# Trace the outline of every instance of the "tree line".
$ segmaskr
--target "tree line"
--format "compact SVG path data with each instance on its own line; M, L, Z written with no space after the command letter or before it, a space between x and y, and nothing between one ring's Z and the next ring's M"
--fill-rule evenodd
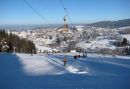
M97 27L106 28L116 28L123 27L130 26L130 19L122 19L124 20L112 21L102 21L90 24L85 25L87 26Z
M130 55L130 44L128 40L126 39L128 38L123 38L123 40L122 41L114 42L114 45L117 47L123 47L122 53L126 55Z
M2 29L2 31L0 28L0 52L11 52L26 53L36 53L36 50L35 45L32 41L22 38L21 38L14 34L10 33L9 34L4 31L6 30Z

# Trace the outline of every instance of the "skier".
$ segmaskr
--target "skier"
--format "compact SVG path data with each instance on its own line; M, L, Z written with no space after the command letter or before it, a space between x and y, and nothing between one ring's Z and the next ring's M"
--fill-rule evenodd
M80 55L78 55L78 58L80 58Z
M83 53L83 58L85 58L86 57Z
M66 66L67 60L66 55L63 61L64 62L64 66Z
M74 59L77 59L77 55L74 55Z

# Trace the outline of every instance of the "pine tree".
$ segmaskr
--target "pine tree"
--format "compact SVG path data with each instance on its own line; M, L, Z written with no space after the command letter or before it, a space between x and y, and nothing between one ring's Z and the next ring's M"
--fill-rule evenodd
M127 44L127 40L128 39L124 38L123 37L122 46L126 46Z

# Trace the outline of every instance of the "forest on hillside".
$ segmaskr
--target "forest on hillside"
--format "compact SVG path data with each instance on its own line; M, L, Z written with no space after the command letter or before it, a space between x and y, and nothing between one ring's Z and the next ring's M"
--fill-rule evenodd
M116 28L123 27L130 26L130 19L122 19L124 20L112 21L102 21L90 24L85 25L87 26L97 27L106 28Z
M12 52L27 53L36 53L36 49L35 45L32 41L22 38L21 38L14 34L10 33L6 33L4 29L3 29L1 30L0 31L0 52Z

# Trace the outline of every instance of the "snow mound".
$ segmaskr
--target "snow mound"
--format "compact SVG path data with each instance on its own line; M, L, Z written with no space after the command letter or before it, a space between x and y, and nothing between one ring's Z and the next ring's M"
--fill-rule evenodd
M77 60L71 60L71 62L66 69L67 69L67 71L71 72L69 73L80 74L88 74L89 72L89 70L85 64ZM72 61L73 61L73 62L72 63Z
M71 72L69 73L80 74L84 74L89 73L87 71L83 70L81 70L72 66L69 66L67 69L67 71Z

